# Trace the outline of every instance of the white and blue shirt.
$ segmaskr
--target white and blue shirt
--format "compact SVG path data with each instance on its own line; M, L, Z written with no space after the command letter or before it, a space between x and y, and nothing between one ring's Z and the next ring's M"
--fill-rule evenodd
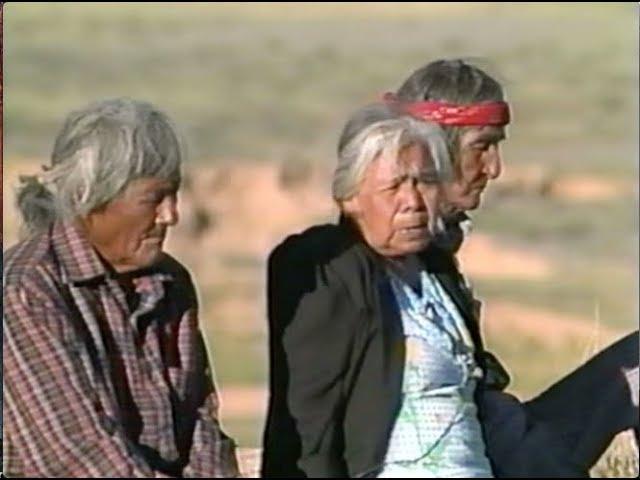
M391 280L392 289L400 311L405 335L406 355L400 411L393 428L384 465L379 477L427 478L448 477L485 478L494 477L485 450L485 446L474 400L475 385L483 373L475 362L473 341L457 308L436 277L423 271L420 276L421 282L419 295L394 275Z

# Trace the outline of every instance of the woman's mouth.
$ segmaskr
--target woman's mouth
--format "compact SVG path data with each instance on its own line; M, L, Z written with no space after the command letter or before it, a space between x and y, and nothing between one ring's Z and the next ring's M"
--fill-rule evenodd
M399 232L404 235L421 235L427 232L428 230L428 226L426 225L420 224L422 225L418 225L400 228Z

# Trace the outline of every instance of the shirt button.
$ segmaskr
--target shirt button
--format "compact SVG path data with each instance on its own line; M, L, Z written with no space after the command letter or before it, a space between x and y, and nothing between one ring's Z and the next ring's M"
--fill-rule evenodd
M105 414L100 414L99 417L99 423L104 430L111 436L114 434L116 427L116 422L109 416Z

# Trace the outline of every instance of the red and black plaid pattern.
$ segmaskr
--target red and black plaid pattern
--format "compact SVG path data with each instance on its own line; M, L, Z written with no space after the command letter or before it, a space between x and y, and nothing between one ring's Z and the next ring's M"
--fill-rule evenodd
M238 476L234 442L223 433L217 420L217 396L209 371L205 346L198 326L196 293L188 273L180 264L167 255L153 268L133 276L131 283L134 296L127 296L122 280L104 265L79 228L70 223L55 225L48 231L26 240L6 252L3 278L4 296L3 336L4 383L3 470L7 476L83 476L144 477L167 476L203 477Z

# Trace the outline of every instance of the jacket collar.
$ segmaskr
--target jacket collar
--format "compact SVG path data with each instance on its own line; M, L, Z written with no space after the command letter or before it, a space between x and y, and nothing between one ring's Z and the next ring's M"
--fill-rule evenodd
M423 251L413 255L406 259L409 266L417 264L428 272L434 274L459 309L479 348L481 344L478 322L474 312L472 300L461 286L462 279L456 266L456 261L452 252L433 243ZM345 240L353 244L380 270L386 270L387 260L376 252L363 241L361 236L349 219L341 215L338 224L345 234Z

